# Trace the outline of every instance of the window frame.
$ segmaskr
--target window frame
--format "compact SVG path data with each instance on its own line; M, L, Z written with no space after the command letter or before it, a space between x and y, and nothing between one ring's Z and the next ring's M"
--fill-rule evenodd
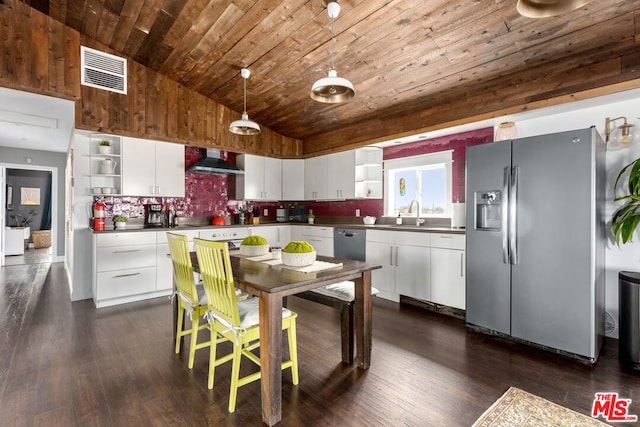
M433 168L439 165L444 165L445 171L445 212L441 214L422 214L418 212L414 215L408 215L402 214L402 217L435 218L452 218L452 207L453 181L452 177L453 161L453 150L445 150L437 152L426 154L395 159L384 160L384 216L395 216L395 201L393 196L394 192L393 188L394 182L391 178L392 173L399 170L409 170L413 169L417 172L423 169ZM422 211L423 205L421 198L421 189L422 183L418 177L417 187L418 185L418 200Z

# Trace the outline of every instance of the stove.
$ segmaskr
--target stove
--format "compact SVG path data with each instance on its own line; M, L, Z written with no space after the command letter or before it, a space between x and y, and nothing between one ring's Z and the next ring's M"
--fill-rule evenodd
M228 244L230 249L239 249L242 240L250 235L249 230L243 227L244 228L230 228L226 229L204 230L199 232L199 238L216 241L226 241Z

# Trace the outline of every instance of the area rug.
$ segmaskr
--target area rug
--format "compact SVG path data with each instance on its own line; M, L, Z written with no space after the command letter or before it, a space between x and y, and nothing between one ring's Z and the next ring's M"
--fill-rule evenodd
M535 427L572 427L576 426L587 427L596 426L600 427L608 425L593 418L586 416L514 387L510 387L473 425L473 427L514 427L518 426Z

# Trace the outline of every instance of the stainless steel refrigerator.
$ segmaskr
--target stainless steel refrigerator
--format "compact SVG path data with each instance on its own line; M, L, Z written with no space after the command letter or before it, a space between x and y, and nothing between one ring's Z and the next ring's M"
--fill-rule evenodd
M467 245L466 322L469 327L485 332L501 334L565 354L596 362L604 332L604 267L605 227L601 215L604 208L605 182L604 144L594 127L586 129L496 142L468 147L466 161L466 241Z

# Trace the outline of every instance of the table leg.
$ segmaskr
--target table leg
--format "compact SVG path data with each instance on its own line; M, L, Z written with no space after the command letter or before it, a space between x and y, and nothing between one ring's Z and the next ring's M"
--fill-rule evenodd
M270 426L278 423L281 419L282 387L282 373L281 369L282 355L282 297L272 294L264 293L259 297L260 332L261 389L262 411L263 422Z
M371 288L371 271L365 271L360 278L356 279L355 284L355 306L356 328L357 354L357 360L359 368L368 369L370 365L372 338L372 311Z

